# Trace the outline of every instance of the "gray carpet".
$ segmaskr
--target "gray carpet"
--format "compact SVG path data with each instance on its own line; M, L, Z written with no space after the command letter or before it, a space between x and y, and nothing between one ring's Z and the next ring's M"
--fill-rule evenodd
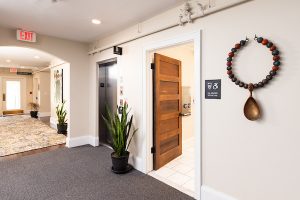
M114 174L110 171L111 163L110 156L111 150L105 147L92 147L86 146L73 149L64 148L44 153L37 154L20 158L15 160L0 161L0 199L3 200L95 200L173 200L191 200L192 198L165 184L153 178L135 170L125 175L118 175Z

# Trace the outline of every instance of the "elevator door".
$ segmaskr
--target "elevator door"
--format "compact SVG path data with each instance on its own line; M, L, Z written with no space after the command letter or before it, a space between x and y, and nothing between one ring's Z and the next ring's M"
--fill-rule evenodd
M107 116L106 109L106 105L111 111L116 112L117 110L117 82L118 72L116 60L114 59L115 60L111 60L104 63L100 63L99 66L99 140L100 144L105 145L111 145L112 141L111 136L106 126L102 116L108 117Z

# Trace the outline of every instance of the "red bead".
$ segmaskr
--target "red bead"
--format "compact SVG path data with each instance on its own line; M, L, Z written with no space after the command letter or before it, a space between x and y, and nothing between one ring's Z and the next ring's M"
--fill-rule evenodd
M230 57L234 57L234 53L232 52L231 52L227 55Z
M231 62L227 62L227 66L229 67L233 65L232 64Z
M231 75L232 73L232 71L230 70L226 72L228 73L226 74Z
M274 55L273 60L276 61L280 60L280 56L275 56Z
M267 45L268 44L268 40L266 39L265 38L262 42L263 45Z
M272 70L275 71L279 70L279 67L278 66L274 66L273 65Z
M273 45L270 49L270 51L273 51L277 49L276 46Z
M241 46L238 42L236 45L235 43L235 48L238 49L240 49Z

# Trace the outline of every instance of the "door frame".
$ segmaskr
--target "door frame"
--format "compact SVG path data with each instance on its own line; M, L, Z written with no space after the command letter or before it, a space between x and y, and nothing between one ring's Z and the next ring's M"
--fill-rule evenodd
M100 60L96 62L96 92L95 90L96 98L96 111L97 109L96 116L96 123L95 121L96 129L96 136L93 142L94 145L92 146L98 146L100 145L105 146L111 149L113 148L111 146L100 142L99 139L99 134L100 129L99 122L101 116L99 110L99 101L100 103L99 94L99 87L100 69L100 65L106 63L115 62L116 66L118 69L119 71L119 64L118 66L119 61L119 57L117 56L114 56L106 58ZM117 85L117 104L119 101L119 80L117 79L118 80ZM120 71L117 72L120 73Z
M177 36L170 39L158 41L151 44L143 48L143 58L142 79L143 81L142 86L143 90L142 101L142 127L141 132L143 132L145 137L145 142L143 145L143 150L142 154L143 160L143 171L147 173L151 172L153 169L153 155L151 152L151 148L153 145L153 104L152 75L152 71L150 67L152 60L151 53L156 50L169 47L175 46L186 43L190 42L194 42L194 71L195 69L194 78L195 82L194 82L196 90L195 91L195 103L194 107L195 121L196 122L194 127L195 135L195 169L196 184L195 182L196 192L196 199L200 199L201 188L202 182L202 167L201 169L202 159L201 155L202 151L201 141L202 129L201 130L202 118L201 106L202 98L202 93L201 65L201 37L201 29L193 32L188 33Z
M3 89L3 85L2 85L4 80L10 80L8 79L15 80L19 80L21 85L21 107L20 109L24 110L25 114L27 111L27 104L26 106L27 98L27 89L26 78L24 77L18 77L6 75L0 77L1 85L0 91L1 95L1 107L0 111L2 116L3 108L3 103L2 99Z

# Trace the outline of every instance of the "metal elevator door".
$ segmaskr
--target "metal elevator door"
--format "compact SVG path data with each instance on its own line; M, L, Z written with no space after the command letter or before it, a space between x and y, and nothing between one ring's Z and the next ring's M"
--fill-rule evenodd
M99 63L99 140L100 144L105 145L111 145L112 143L111 136L109 132L103 119L103 116L107 117L106 109L106 105L111 111L116 112L117 110L117 82L118 76L117 61L116 59L112 59Z

